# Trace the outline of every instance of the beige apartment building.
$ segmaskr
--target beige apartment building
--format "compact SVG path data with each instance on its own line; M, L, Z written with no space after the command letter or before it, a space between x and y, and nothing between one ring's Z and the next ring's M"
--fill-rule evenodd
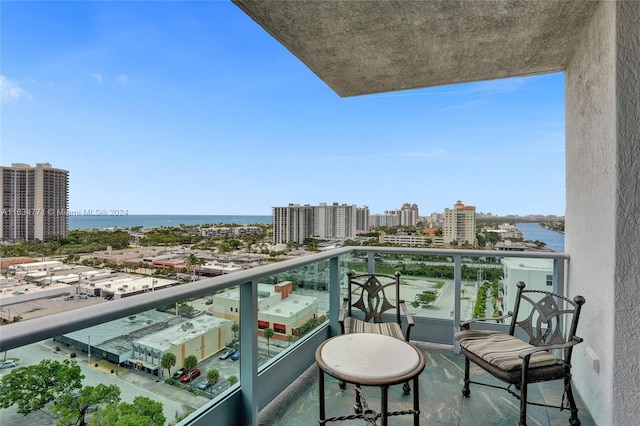
M465 206L459 199L453 209L445 208L444 219L443 233L445 245L461 245L466 244L476 245L476 227L475 220L476 206Z
M37 163L35 167L20 163L14 163L9 167L0 167L0 204L3 208L0 223L0 236L5 240L46 241L52 237L57 236L66 237L68 228L68 171L54 168L48 163Z

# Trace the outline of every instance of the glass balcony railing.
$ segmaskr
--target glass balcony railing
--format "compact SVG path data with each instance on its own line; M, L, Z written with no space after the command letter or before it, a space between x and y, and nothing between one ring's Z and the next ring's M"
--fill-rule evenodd
M19 366L37 365L46 359L57 362L74 361L84 376L81 386L113 385L120 389L120 400L130 402L139 395L161 403L167 424L254 424L258 423L258 413L314 363L314 351L322 341L339 333L337 318L346 287L346 271L389 273L401 271L401 296L407 303L415 321L411 336L416 341L453 345L459 321L473 317L498 315L510 309L516 281L525 281L528 287L551 289L560 294L564 292L564 273L568 257L562 253L512 252L374 247L346 247L199 281L2 326L0 348L5 359L17 361ZM43 404L44 409L25 416L19 413L17 406L2 409L2 419L16 425L33 424L37 415L49 416L51 424L56 424L55 399ZM177 374L183 363L198 370L197 377ZM2 376L10 374L11 369L1 369Z

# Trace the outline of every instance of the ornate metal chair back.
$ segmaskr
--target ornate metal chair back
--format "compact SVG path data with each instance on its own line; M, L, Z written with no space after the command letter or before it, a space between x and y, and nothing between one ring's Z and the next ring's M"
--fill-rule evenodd
M352 316L352 308L359 309L364 315L363 320L367 322L372 321L378 323L384 322L382 318L383 313L390 310L395 310L396 320L401 325L400 308L398 301L400 298L400 273L396 272L393 276L381 274L361 274L357 275L351 271L347 273L348 277L348 315ZM395 296L395 300L389 298L391 295Z
M586 300L581 296L576 296L573 300L549 291L537 290L524 290L524 283L517 282L518 291L509 334L514 335L516 325L528 335L528 342L535 346L545 346L564 343L573 339L576 333L581 308ZM564 358L566 362L570 362L572 347L566 350Z

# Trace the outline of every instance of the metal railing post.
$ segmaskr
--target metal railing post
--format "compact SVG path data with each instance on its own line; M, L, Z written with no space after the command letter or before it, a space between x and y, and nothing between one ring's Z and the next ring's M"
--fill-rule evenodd
M239 314L240 320L239 328L240 332L240 357L239 361L240 367L240 378L239 378L242 396L243 408L242 416L243 420L242 425L258 425L257 382L257 368L258 362L257 357L258 353L257 336L258 309L257 300L257 282L256 280L240 284L239 288L240 300L240 310Z
M462 255L454 255L454 315L453 328L452 333L455 334L458 330L461 314L460 310L461 308L461 282L462 278L461 269ZM460 348L459 343L453 338L454 350L456 353L460 353Z
M338 321L338 317L341 305L340 271L339 256L330 258L329 263L329 310L330 332L332 336L340 334L340 331Z

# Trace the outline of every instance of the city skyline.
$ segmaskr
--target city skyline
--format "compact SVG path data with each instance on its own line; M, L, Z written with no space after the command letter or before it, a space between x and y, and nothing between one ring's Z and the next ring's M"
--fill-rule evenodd
M471 83L342 99L231 2L2 2L1 22L3 45L0 82L2 90L0 165L50 163L53 167L69 170L69 210L126 210L130 214L270 215L273 206L338 202L366 206L374 214L401 207L405 201L418 204L422 216L453 206L458 199L492 215L565 215L564 114L564 77L562 73Z

